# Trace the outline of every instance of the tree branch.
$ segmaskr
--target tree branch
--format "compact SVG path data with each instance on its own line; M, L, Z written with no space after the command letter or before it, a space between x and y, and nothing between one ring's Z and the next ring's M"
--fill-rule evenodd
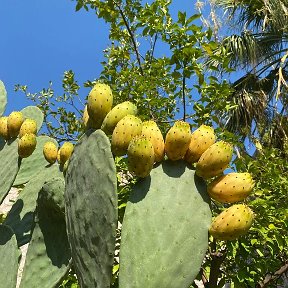
M184 65L183 72L182 87L182 91L183 107L183 121L186 121L186 99L185 90L186 82L185 71L185 67Z
M140 57L140 54L137 47L136 41L134 35L134 34L131 29L128 22L120 5L114 1L114 3L117 7L119 10L121 16L124 22L125 26L127 29L131 39L134 49L134 50L136 54L137 61L139 66L141 75L144 76L144 72L142 68Z
M216 240L214 239L211 245L212 246L212 250L210 254L212 258L211 267L210 269L209 282L205 284L207 288L216 288L219 277L221 273L220 274L220 269L221 265L225 259L226 255L226 251L221 252L216 250Z
M268 287L269 284L274 281L278 279L282 275L287 272L288 272L288 263L287 263L282 266L282 267L272 274L266 275L265 279L263 281L259 282L256 288L264 288Z

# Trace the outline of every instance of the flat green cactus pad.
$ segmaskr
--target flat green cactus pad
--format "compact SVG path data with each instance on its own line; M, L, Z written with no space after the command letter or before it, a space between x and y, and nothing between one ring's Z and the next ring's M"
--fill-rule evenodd
M47 136L42 135L44 136L38 136L37 139L37 145L32 155L27 158L22 159L21 166L18 173L16 178L13 184L13 186L17 186L26 183L31 179L35 178L36 174L37 175L43 170L50 165L45 159L43 153L43 147L46 142L51 141L57 144L56 140L53 139Z
M36 223L29 246L24 267L20 288L26 288L37 287L46 288L57 287L57 285L69 270L71 257L70 249L66 231L64 211L64 189L65 183L63 177L58 177L46 182L39 193L37 210L36 215Z
M81 287L94 287L109 288L111 283L113 261L114 257L117 219L117 188L116 169L110 146L109 140L103 131L98 130L91 134L88 132L82 136L76 145L73 153L70 159L65 179L66 183L65 196L67 231L72 252L72 257L76 273Z
M7 103L7 92L5 88L4 84L0 79L0 116L2 116L5 111Z
M44 117L44 115L40 109L36 106L28 106L21 110L21 111L24 117L27 118L34 119L36 121L37 125L37 132L39 132L43 123Z
M141 288L145 287L154 288L164 287L169 288L186 288L190 286L197 275L199 271L208 246L208 229L211 222L210 199L206 192L206 184L201 178L196 176L193 170L188 169L183 161L166 161L151 171L150 176L139 181L134 187L126 208L122 229L120 256L119 288Z
M4 225L0 225L0 260L1 258L0 265L0 278L1 288L15 288L16 286L18 266L18 259L20 255L17 245L16 237L10 227Z
M1 204L8 193L11 187L18 172L20 165L20 159L18 156L17 149L18 141L17 139L10 143L6 143L2 149L0 151L0 202Z
M55 177L63 177L58 165L53 165L44 169L34 178L29 181L21 192L19 197L13 205L4 222L4 224L10 226L16 235L18 244L19 247L29 242L31 238L31 230L34 226L34 214L36 207L38 194L42 187L45 182Z

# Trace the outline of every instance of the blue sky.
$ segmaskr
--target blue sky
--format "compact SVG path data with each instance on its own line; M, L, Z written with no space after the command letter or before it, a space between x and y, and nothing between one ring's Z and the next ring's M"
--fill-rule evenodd
M1 0L0 7L1 14L0 23L1 44L0 49L0 79L4 82L8 95L8 104L5 115L14 110L19 110L31 104L22 93L14 93L14 84L28 85L30 92L37 92L48 86L50 79L53 83L54 89L61 95L61 80L64 72L71 69L75 72L79 85L88 79L92 80L98 77L101 69L100 63L103 58L103 50L108 46L108 27L103 20L98 19L93 11L87 12L83 9L75 13L76 1L64 0ZM186 10L188 15L197 12L194 8L195 1L183 0L176 0L172 6L174 16L178 10Z

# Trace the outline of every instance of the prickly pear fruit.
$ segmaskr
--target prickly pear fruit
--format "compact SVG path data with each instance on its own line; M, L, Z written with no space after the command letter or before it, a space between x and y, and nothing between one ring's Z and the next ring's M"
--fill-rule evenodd
M223 172L228 166L232 158L233 149L232 145L224 141L219 141L210 146L202 155L198 161L196 165L196 174L202 178L207 179L212 177L217 176Z
M169 130L166 136L165 141L165 151L169 159L173 160L173 161L182 159L185 155L190 143L191 139L191 134L190 127L188 123L183 121L176 121L172 127Z
M237 204L239 205L234 205L230 207L221 213L215 218L210 227L209 231L212 236L217 239L222 240L234 240L247 233L252 225L254 216L252 210L247 206L243 204Z
M100 128L103 121L108 112L111 110L113 102L113 97L112 92L110 86L107 85L102 83L97 83L90 92L88 96L87 105L87 109L90 121L93 123L93 128L97 128L96 129Z
M134 104L129 101L125 101L125 102L119 104L114 107L106 116L102 124L101 128L107 135L111 135L112 134L115 127L119 121L123 118L128 115L136 115L137 113L137 108Z
M26 134L27 134L31 133L36 135L37 131L37 124L35 120L27 118L27 120L26 118L20 128L19 132L19 136L20 138Z
M149 175L153 167L155 157L154 154L154 148L152 144L147 137L146 137L142 135L138 136L135 136L131 141L128 147L128 152L127 150L128 158L128 167L129 171L140 177L145 177Z
M46 160L51 164L55 163L57 159L58 149L54 142L49 141L45 143L43 147L43 154ZM60 158L60 153L59 156Z
M111 146L112 151L114 155L118 156L122 156L126 154L129 144L133 137L141 134L142 130L142 121L137 117L133 115L127 115L117 123L112 135Z
M155 162L160 162L163 160L165 153L165 147L163 135L155 122L150 120L151 121L147 121L143 122L142 131L142 135L146 136L151 142L154 148L155 158Z
M217 178L208 185L207 190L211 198L212 198L222 203L233 203L245 199L251 192L255 184L250 173L229 173L229 174L221 176Z
M91 117L90 118L87 110L87 106L86 104L83 112L83 116L82 118L84 126L86 129L87 130L91 128L96 129L100 128L99 127L99 124L97 120L95 122Z
M59 154L60 155L59 158L60 158L59 161L60 165L64 165L65 163L70 157L71 156L74 149L74 145L72 143L68 142L64 142L60 149L58 150L60 151Z
M4 138L6 140L10 139L9 138L7 123L8 117L4 116L2 117L0 117L0 137Z
M188 149L185 155L185 160L189 163L191 164L197 162L200 158L201 156L211 145L215 143L216 139L216 137L214 133L214 129L212 127L204 125L202 125L192 133L191 137L191 141Z
M9 137L13 138L18 136L20 128L23 122L24 122L24 118L22 113L18 111L13 111L8 117L7 124Z
M18 143L18 155L22 158L26 158L30 156L34 151L36 147L37 142L35 134L30 133L22 136Z

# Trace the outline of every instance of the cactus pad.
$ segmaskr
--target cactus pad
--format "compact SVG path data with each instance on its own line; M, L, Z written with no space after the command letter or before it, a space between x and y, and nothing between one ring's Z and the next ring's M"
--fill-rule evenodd
M104 132L97 129L94 133L87 131L78 142L70 159L65 179L66 181L65 198L66 212L66 218L69 241L72 249L72 257L78 279L81 287L94 287L109 288L111 280L114 254L117 219L117 202L116 169L113 157L111 151L110 143Z
M1 258L0 265L0 278L1 288L15 288L16 286L18 266L18 259L20 254L18 250L16 238L12 230L8 226L4 225L0 225L0 260Z
M135 185L127 205L122 228L120 260L119 288L125 288L129 287L138 288L148 287L153 288L182 288L190 286L199 271L208 246L208 231L211 221L211 213L209 205L210 199L206 191L205 182L195 174L193 170L188 169L183 161L165 161L163 164L152 170L149 177L144 178Z
M0 79L0 116L2 116L6 108L7 102L7 93L3 82Z
M3 201L10 189L18 172L20 165L20 161L21 161L18 157L17 150L18 140L14 140L14 141L10 143L6 143L2 150L0 150L0 160L1 158L0 165L0 204Z
M70 264L71 255L66 230L64 211L64 195L65 183L63 177L52 179L44 184L43 187L39 193L37 210L36 215L36 223L29 246L22 278L20 288L40 287L45 288L55 287L68 271Z
M44 145L47 141L51 141L56 144L57 144L56 140L53 139L47 136L42 135L44 136L38 136L37 139L37 145L35 150L31 156L22 160L21 164L20 169L14 182L13 185L14 186L20 185L25 183L37 175L49 165L45 159L44 155L43 154L43 149Z
M43 123L44 117L44 115L40 109L36 106L28 106L21 110L21 111L24 117L24 118L28 118L33 119L36 121L37 125L37 133L40 130Z
M34 226L34 214L36 207L36 203L38 194L42 187L45 182L55 177L63 177L58 165L54 165L49 167L47 167L38 173L39 174L29 181L21 192L19 197L13 205L4 222L4 224L10 226L13 230L16 235L19 247L29 242L31 238L31 230Z

